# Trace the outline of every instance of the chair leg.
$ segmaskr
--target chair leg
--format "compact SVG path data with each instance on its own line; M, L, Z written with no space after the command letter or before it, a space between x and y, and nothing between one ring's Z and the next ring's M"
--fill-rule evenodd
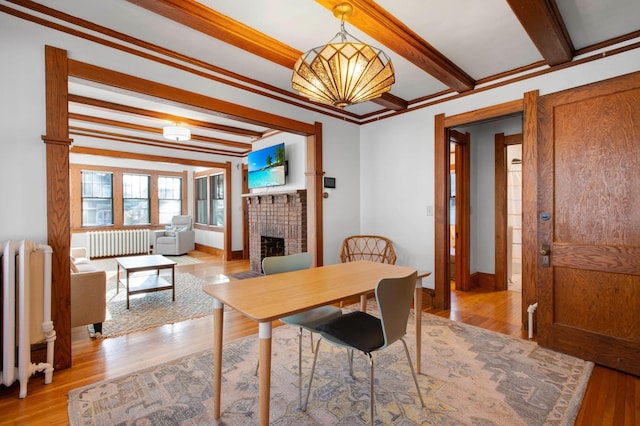
M310 375L309 385L308 386L307 393L304 405L301 410L305 412L308 404L308 400L310 395L311 387L315 370L317 358L319 351L319 345L322 339L322 337L320 337L317 341L315 347L315 351L314 358Z
M405 351L406 356L410 367L416 388L421 402L421 406L425 408L425 404L422 397L417 378L411 359L409 351L406 343L403 338L399 339L402 341Z
M374 415L375 406L374 389L374 364L372 355L368 352L370 367L370 420L372 426L375 424Z
M302 357L302 334L303 330L300 326L298 334L299 338L299 349L298 354L299 362L298 366L299 386L299 408L302 409L302 375L301 371ZM312 349L313 351L313 346Z

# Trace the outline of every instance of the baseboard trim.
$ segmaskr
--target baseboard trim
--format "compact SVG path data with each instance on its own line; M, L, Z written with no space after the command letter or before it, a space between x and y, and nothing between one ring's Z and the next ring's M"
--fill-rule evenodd
M486 273L480 272L473 273L470 278L471 288L479 288L491 290L496 290L496 285L495 274Z
M206 253L222 257L224 257L224 250L219 249L214 247L207 246L202 244L196 243L195 245L195 249Z

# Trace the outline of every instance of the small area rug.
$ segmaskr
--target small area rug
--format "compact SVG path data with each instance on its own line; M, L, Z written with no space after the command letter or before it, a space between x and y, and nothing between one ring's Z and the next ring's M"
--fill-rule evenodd
M515 338L423 313L423 370L418 379L427 408L421 409L401 343L397 343L374 355L376 366L376 391L377 424L432 425L573 425L594 364L540 347L536 343ZM216 424L212 418L212 351L204 351L125 376L72 390L69 394L68 414L71 425L135 425L144 424L205 425ZM297 329L284 326L274 329L271 389L271 425L352 425L368 423L369 403L368 364L365 356L358 354L354 357L355 381L349 377L346 351L322 344L307 413L298 411L297 366ZM225 343L223 351L222 413L220 424L235 425L259 424L258 379L254 374L257 357L257 339L255 335ZM312 355L306 344L303 353L304 387L308 382ZM406 339L413 357L414 330L410 324Z
M115 257L109 258L91 259L91 263L99 269L106 271L117 271L117 263ZM178 265L182 265L202 263L202 261L196 258L187 255L173 256L165 255L164 257L173 261Z
M202 289L206 282L188 273L176 273L175 283L176 291L176 300L172 301L172 290L165 290L156 292L137 294L130 296L130 309L126 309L126 292L122 284L117 294L115 285L116 281L115 273L111 273L107 281L107 320L103 323L102 338L114 337L151 328L212 314L213 310L213 299L205 294ZM170 276L166 276L164 269L161 275L170 281Z

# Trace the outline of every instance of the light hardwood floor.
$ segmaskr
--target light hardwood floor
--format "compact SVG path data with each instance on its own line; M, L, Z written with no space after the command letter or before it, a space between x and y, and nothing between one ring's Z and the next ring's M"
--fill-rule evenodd
M44 385L42 377L36 375L29 382L27 399L19 399L17 385L8 388L0 387L0 425L68 425L67 408L67 394L72 389L106 379L112 378L204 349L212 348L212 317L205 317L110 339L91 340L85 328L81 327L73 330L73 368L55 372L52 384ZM595 366L576 425L640 425L640 378L602 367ZM521 338L527 338L527 333L520 328L520 293L476 291L452 293L452 310L443 311L425 307L423 311ZM229 274L248 270L248 261L221 262L218 258L199 252L191 252L192 256L200 258L205 263L179 266L178 272L188 272L210 282L219 274ZM236 312L225 312L225 339L232 339L258 332L254 322L243 317Z

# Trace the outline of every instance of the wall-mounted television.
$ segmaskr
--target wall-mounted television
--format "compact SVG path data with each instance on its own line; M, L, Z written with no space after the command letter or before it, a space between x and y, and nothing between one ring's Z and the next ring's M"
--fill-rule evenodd
M282 143L248 153L248 185L249 189L282 185L286 184L285 169L285 145Z

